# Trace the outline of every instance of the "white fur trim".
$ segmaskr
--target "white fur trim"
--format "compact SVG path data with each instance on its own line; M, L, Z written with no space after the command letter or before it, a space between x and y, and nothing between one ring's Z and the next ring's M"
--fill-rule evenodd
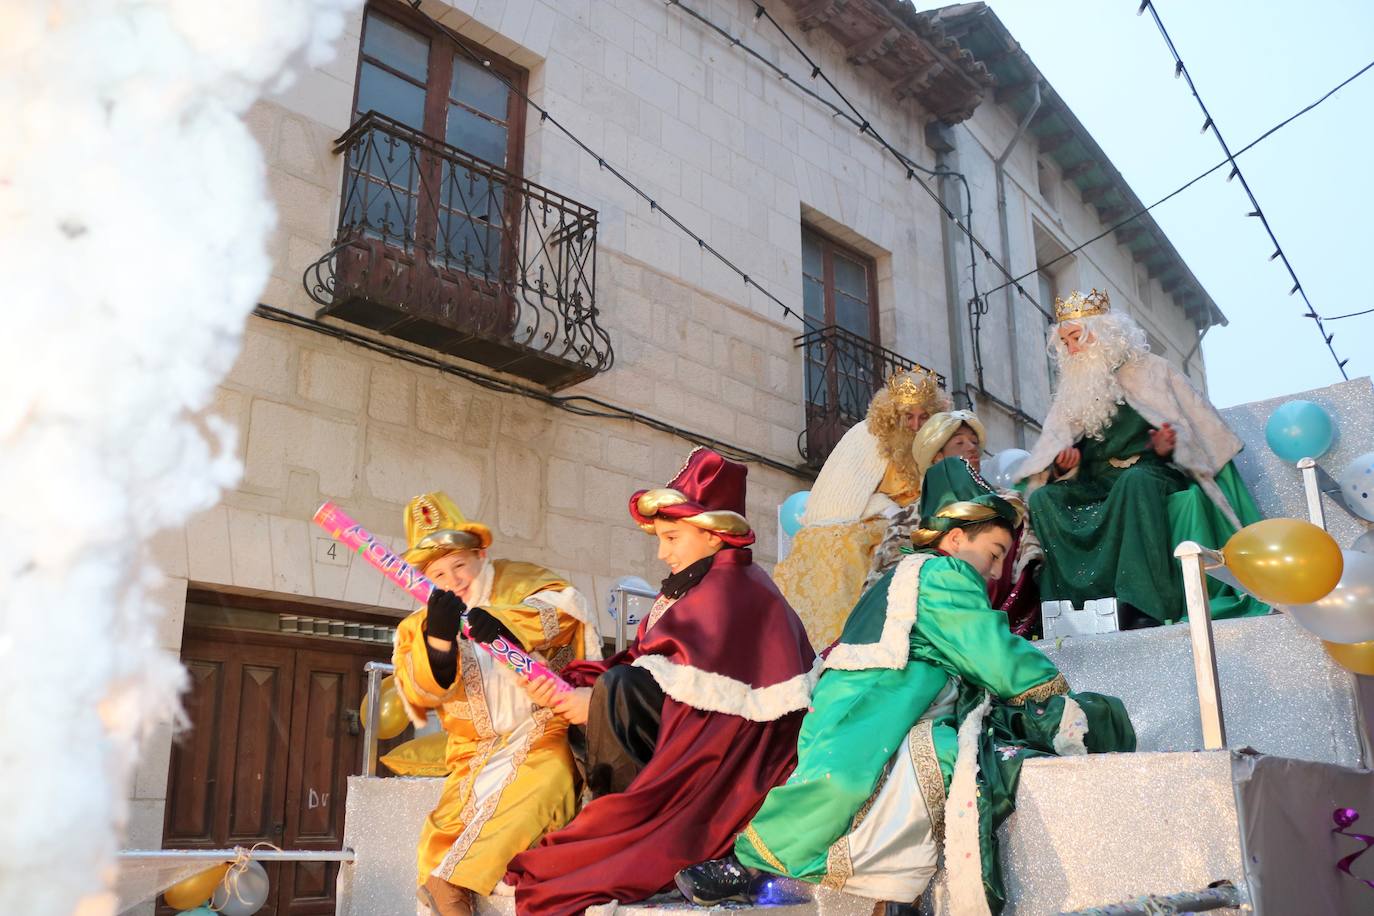
M1174 427L1178 438L1171 461L1190 475L1232 524L1237 524L1235 512L1212 479L1241 450L1243 443L1230 429L1216 409L1178 369L1154 354L1142 352L1117 369L1117 377L1129 403L1147 423L1157 428L1167 421ZM1082 432L1064 413L1057 398L1052 404L1040 436L1029 455L1015 470L1019 478L1033 477L1049 469L1060 450L1074 445ZM1034 479L1028 493L1037 487Z
M833 648L826 659L824 667L845 670L862 670L876 668L901 669L908 663L910 648L910 632L916 621L920 568L933 554L917 553L902 559L895 568L889 588L885 619L879 641L875 643L853 644L840 643Z
M649 672L664 692L676 700L700 710L737 715L755 722L769 722L795 711L808 709L811 693L811 676L808 672L763 688L754 688L750 684L722 675L689 666L676 664L659 655L645 655L636 659L632 664Z
M888 464L881 454L878 439L869 432L866 420L851 427L844 435L826 460L810 492L802 519L804 525L826 525L853 522L863 517L871 497L881 483Z
M958 729L957 755L946 805L944 855L951 914L955 916L991 916L984 887L981 863L978 810L977 806L978 744L984 718L991 705L991 697L985 693L983 700L965 719Z
M1087 755L1088 751L1085 744L1085 737L1089 729L1086 713L1074 699L1066 695L1064 699L1064 706L1059 725L1053 739L1053 746L1055 753L1061 756Z
M577 620L583 624L583 644L584 658L594 660L602 659L601 639L597 626L597 615L591 613L587 599L575 588L570 586L561 590L547 589L530 596L546 602Z

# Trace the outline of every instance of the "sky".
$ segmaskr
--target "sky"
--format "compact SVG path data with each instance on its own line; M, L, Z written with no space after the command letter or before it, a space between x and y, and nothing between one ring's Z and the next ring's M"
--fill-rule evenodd
M1148 12L1137 18L1138 0L990 0L993 10L1145 202L1150 204L1224 158L1213 134L1200 133L1203 117L1184 80L1174 78L1172 57ZM1219 408L1328 385L1342 378L1321 337L1279 261L1267 261L1273 249L1259 221L1245 216L1251 207L1238 181L1227 183L1225 168L1151 212L1231 323L1211 330L1204 342L1210 396ZM1272 0L1155 0L1155 7L1230 148L1237 150L1374 60L1374 4L1364 0L1328 0L1316 7ZM1317 312L1328 317L1373 307L1374 221L1374 69L1237 160ZM1326 324L1351 379L1374 374L1374 314ZM917 0L922 11L946 4Z

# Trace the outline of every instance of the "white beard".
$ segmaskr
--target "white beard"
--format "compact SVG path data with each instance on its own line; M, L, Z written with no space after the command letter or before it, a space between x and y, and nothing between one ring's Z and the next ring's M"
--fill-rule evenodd
M1073 429L1081 431L1082 436L1101 439L1125 399L1125 393L1115 373L1121 362L1111 359L1103 347L1089 345L1086 349L1073 356L1066 356L1060 363L1061 373L1054 400Z

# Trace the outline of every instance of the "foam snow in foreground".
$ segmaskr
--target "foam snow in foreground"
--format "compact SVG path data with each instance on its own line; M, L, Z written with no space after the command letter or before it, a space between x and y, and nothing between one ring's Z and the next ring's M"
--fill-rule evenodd
M176 711L184 674L176 658L155 647L160 610L148 597L158 580L146 546L153 535L213 505L240 472L233 454L234 431L221 423L197 421L237 354L243 322L269 275L265 245L273 220L261 154L239 116L264 89L275 88L287 61L321 63L357 0L10 0L0 12L0 106L7 138L0 146L0 315L0 721L0 913L33 915L113 913L113 867L138 740Z

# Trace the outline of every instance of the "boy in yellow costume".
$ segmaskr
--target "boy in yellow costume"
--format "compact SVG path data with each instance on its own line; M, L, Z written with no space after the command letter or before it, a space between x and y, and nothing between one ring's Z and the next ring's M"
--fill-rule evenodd
M600 658L600 640L587 602L563 577L536 565L486 557L493 536L485 524L468 520L443 492L434 492L411 499L404 517L408 547L403 559L424 572L436 586L427 606L414 612L399 624L393 658L397 688L412 722L423 725L427 710L435 710L447 735L446 762L450 770L439 802L422 829L417 855L420 911L446 916L470 916L473 892L488 895L502 879L511 858L572 819L576 804L574 759L567 741L567 722L531 703L520 680L474 643L505 637L556 671L575 659Z
M819 651L836 640L848 613L862 593L874 548L882 541L891 517L901 508L919 501L922 476L912 457L912 443L919 429L933 415L950 407L934 373L919 367L894 374L872 399L865 419L848 430L829 456L811 490L802 519L803 527L795 536L790 553L774 570L775 582L803 622L812 645Z

